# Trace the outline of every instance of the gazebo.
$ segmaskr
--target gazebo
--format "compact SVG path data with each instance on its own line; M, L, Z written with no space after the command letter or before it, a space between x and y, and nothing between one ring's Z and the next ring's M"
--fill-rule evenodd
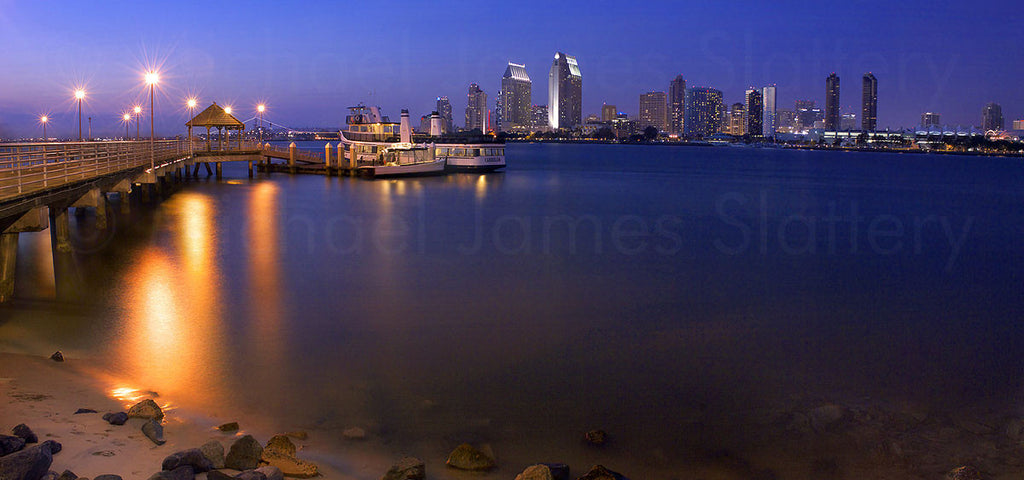
M207 131L206 142L206 151L212 151L210 136L211 128L218 128L219 146L218 150L225 151L225 135L229 136L230 129L238 130L238 150L241 150L241 144L245 125L215 102L186 123L190 140L191 139L193 127L205 127ZM229 141L226 148L230 149Z

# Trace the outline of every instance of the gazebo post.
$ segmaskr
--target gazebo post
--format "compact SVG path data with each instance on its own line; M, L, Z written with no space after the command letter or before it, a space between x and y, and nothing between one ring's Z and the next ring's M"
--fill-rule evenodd
M212 150L211 139L210 140L211 130L211 126L207 125L209 126L206 126L207 131L206 142L206 151L208 152Z

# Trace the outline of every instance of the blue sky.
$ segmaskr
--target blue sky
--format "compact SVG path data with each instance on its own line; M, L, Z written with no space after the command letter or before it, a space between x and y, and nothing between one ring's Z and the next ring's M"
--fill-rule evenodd
M0 40L4 69L0 76L0 136L39 135L38 114L51 114L50 135L71 136L76 125L72 86L83 83L89 92L83 115L92 117L95 134L124 134L120 113L144 97L142 74L145 64L160 64L162 79L156 107L158 134L170 135L183 131L185 95L195 93L204 107L212 101L233 105L243 119L251 117L258 100L268 103L267 118L288 127L340 127L348 106L361 101L380 105L394 118L402 107L416 116L430 112L438 95L451 97L457 124L462 122L467 84L478 82L493 102L507 60L525 64L534 82L534 103L546 103L547 75L553 53L559 50L577 56L584 76L584 113L598 113L604 101L635 114L640 93L666 90L672 77L681 73L690 85L720 88L729 103L740 101L745 87L778 84L779 108L791 108L796 98L824 102L824 78L834 70L841 76L843 112L860 112L860 76L869 70L879 78L879 125L895 127L916 125L922 111L939 111L945 124L978 124L986 101L1001 103L1007 122L1024 116L1023 64L1024 22L1015 3L1006 1L967 4L942 0L893 2L670 2L666 1L508 2L399 2L274 2L29 2L0 0Z

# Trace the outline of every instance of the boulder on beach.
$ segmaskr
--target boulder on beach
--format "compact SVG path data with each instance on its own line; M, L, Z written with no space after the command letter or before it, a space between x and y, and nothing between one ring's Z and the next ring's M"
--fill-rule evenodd
M262 455L263 446L251 435L246 435L233 442L225 459L225 467L241 471L250 470L257 467Z
M304 431L291 431L293 432L288 432L284 435L290 436L289 437L301 440L305 440L308 439L308 433Z
M223 445L220 442L213 440L202 445L200 449L205 457L209 459L214 468L225 468L225 453Z
M293 456L275 455L263 455L263 461L269 465L279 468L282 472L284 476L296 478L311 478L319 475L318 466L317 464L297 458Z
M294 457L296 452L296 447L292 441L285 435L275 435L269 439L262 452L262 457L273 456L277 456Z
M57 479L58 480L75 480L79 478L75 473L69 470L64 470Z
M75 414L85 414L98 413L96 410L88 408L80 408L73 413Z
M237 422L229 422L218 426L217 429L223 432L233 432L238 431L240 427Z
M127 413L129 418L138 418L162 420L164 417L162 410L152 399L146 399L132 406Z
M577 480L628 480L626 477L619 473L608 469L602 465L595 465L583 476Z
M123 425L127 420L129 418L127 412L111 412L103 415L102 419L106 421L112 425Z
M141 430L147 438L148 438L158 445L162 445L166 442L163 435L163 426L154 419L149 419L141 428Z
M266 480L284 480L284 476L282 471L278 468L271 465L258 467L255 471L261 473L265 476Z
M554 480L551 470L548 466L538 464L526 468L523 472L516 476L515 480Z
M840 405L828 404L813 409L808 412L807 417L809 419L810 425L816 432L823 432L830 427L834 425L845 417L847 413L846 409Z
M49 471L41 477L40 476L39 480L58 480L60 475L56 472L51 470L52 471Z
M483 452L469 445L464 443L451 452L446 462L447 466L461 470L478 471L485 471L490 470L496 467L496 463L494 459Z
M52 460L53 451L51 449L51 443L45 442L44 443L0 457L0 479L30 479L34 480L39 479L48 473Z
M603 446L607 442L608 436L604 430L598 429L587 431L584 435L584 441L591 445L599 446Z
M414 457L404 457L391 467L380 480L425 480L425 465L423 461Z
M95 476L93 480L123 480L121 476L112 474L104 474L96 477Z
M17 437L22 438L26 444L38 443L38 437L27 425L23 424L19 424L12 429L12 434Z
M162 470L174 470L181 466L187 465L192 467L196 473L208 472L214 468L213 462L205 456L203 452L197 448L193 448L186 450L176 452L166 457L163 461L161 466Z
M236 477L234 477L218 470L213 470L209 472L208 471L206 479L209 480L232 480Z
M195 480L195 473L191 466L186 465L177 468L171 471L163 471L153 474L148 480Z
M540 465L546 466L550 469L552 476L554 480L569 480L570 476L570 469L568 465L563 463L544 463Z
M25 439L17 436L7 435L0 435L0 456L7 455L21 450L26 445Z
M58 362L62 362L64 361L64 357L61 351L58 350L50 356L50 359L55 361Z
M267 480L265 474L254 469L250 470L244 471L234 477L234 479L239 480Z
M60 443L53 440L47 440L43 442L38 446L44 446L50 450L51 454L55 454L59 453L62 449L62 445Z

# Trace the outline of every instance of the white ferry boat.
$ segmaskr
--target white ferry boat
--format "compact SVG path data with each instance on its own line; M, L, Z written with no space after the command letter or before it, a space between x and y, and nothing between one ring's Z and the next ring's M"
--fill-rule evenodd
M416 138L425 142L429 141L435 145L435 157L446 159L446 170L450 172L489 172L505 167L505 144L488 135L450 134L442 134L441 119L439 113L435 111L430 116L429 132L423 132L427 135L417 135Z
M378 107L367 107L361 104L354 107L348 107L352 114L346 117L347 129L339 133L345 150L344 156L353 170L362 175L372 177L387 177L444 174L445 169L445 158L435 156L436 148L434 144L413 144L408 110L402 110L400 123L390 122L388 118L381 115Z

